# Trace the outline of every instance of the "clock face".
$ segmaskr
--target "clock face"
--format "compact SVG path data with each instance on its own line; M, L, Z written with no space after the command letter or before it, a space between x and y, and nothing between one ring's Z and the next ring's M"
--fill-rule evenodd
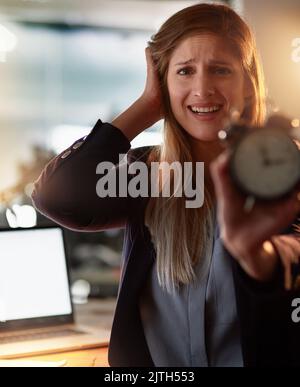
M245 136L238 144L232 156L230 168L234 179L241 189L246 193L262 199L275 199L283 196L292 190L300 178L300 153L297 146L289 136L284 132L278 129L262 128L254 131Z

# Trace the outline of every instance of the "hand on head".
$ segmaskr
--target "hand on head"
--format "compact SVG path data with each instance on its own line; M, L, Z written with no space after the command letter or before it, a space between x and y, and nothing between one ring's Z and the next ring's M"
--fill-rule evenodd
M151 54L151 49L148 47L146 47L145 51L147 66L147 75L145 88L142 94L141 98L146 101L149 106L149 110L150 110L157 120L162 119L164 116L163 112L162 95L160 82L157 70Z

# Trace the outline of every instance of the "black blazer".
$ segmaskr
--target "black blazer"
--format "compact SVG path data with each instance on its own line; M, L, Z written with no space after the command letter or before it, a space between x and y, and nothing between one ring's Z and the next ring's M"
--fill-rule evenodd
M109 351L109 361L111 366L154 366L147 346L139 313L139 295L155 259L155 252L148 229L144 224L144 213L148 198L99 198L96 193L96 184L100 177L96 172L96 166L102 161L110 161L117 165L119 158L119 153L128 153L129 163L138 159L144 160L151 148L144 147L129 151L130 143L121 131L109 124L104 124L99 120L88 136L77 141L66 150L48 163L36 183L32 197L35 207L43 214L62 226L78 231L98 231L116 227L125 227L125 233L122 258L122 271L117 304L112 329ZM234 276L238 316L240 327L243 358L245 366L300 366L300 325L291 320L292 307L291 303L293 299L300 296L298 291L285 291L283 287L283 271L280 265L273 280L268 283L261 283L252 279L241 269L236 260L231 257ZM228 254L224 247L224 254Z

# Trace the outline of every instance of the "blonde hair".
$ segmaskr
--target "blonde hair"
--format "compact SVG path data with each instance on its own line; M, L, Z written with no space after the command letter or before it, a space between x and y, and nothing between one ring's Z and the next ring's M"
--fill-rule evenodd
M226 38L230 43L241 61L244 72L251 84L253 92L246 104L242 117L249 125L262 125L265 119L265 93L262 69L259 60L254 38L249 28L239 15L227 6L216 4L198 4L182 10L171 16L151 38L149 45L153 59L157 69L162 90L163 104L165 114L164 127L164 143L159 147L154 147L148 158L148 162L155 161L172 163L177 160L181 163L193 161L190 145L184 129L177 122L171 109L167 84L168 67L170 58L174 50L182 40L189 36L204 33L211 33ZM157 262L157 272L160 285L171 292L180 285L190 283L195 279L194 268L196 263L201 264L201 272L205 273L209 266L209 259L203 259L199 261L213 236L213 202L208 190L204 187L205 198L203 207L195 209L185 208L185 197L174 197L175 191L170 198L158 197L149 199L145 214L145 222L151 234L152 240L156 250ZM172 175L170 179L172 185Z

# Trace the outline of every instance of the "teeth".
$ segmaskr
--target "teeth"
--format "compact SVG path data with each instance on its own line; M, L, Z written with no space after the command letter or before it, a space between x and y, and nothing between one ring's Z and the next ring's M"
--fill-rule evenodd
M220 110L220 106L204 107L196 107L190 106L190 109L195 113L205 113L214 112Z

